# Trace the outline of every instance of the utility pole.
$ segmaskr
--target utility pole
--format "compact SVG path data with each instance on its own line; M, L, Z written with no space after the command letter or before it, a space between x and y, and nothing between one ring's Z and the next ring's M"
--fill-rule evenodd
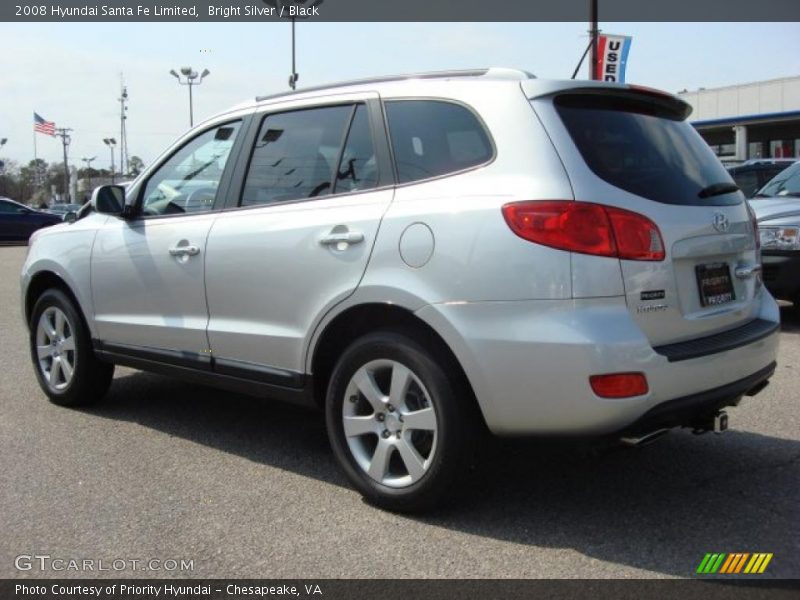
M68 147L71 142L71 138L69 132L74 130L71 128L55 128L56 136L61 138L63 149L64 171L64 198L66 203L69 203L70 199L69 188L70 178L68 165L67 150Z
M589 66L589 80L596 80L596 66L598 58L597 54L598 46L598 37L599 33L598 24L598 0L589 0L590 6L590 19L591 23L589 32L590 36L590 49L591 47Z
M118 100L120 103L120 158L119 156L120 170L123 174L129 173L129 158L127 140L127 131L126 124L128 107L127 106L128 96L127 89L121 76L121 94Z

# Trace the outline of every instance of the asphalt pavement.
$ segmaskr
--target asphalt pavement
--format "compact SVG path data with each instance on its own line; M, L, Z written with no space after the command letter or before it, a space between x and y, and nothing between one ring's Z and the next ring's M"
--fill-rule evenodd
M26 248L0 248L0 499L0 577L210 577L592 578L691 577L706 552L767 552L775 554L764 576L800 578L800 319L785 308L778 370L766 391L729 411L731 430L722 436L675 431L658 442L642 448L599 451L512 441L495 442L487 450L475 484L457 505L431 515L411 517L386 513L365 504L340 473L329 449L321 413L231 394L119 367L106 401L93 409L72 410L50 404L35 382L19 305L19 274ZM104 561L108 571L20 570L29 554L64 559ZM192 560L191 569L147 570L130 568L130 561ZM113 560L128 561L122 571L109 568Z

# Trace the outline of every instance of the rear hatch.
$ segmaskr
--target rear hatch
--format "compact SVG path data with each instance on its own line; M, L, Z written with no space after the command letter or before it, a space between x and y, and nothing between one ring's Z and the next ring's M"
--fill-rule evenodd
M760 281L757 275L744 276L746 270L759 262L753 222L741 192L706 143L686 120L691 108L677 97L650 90L591 84L586 87L571 88L533 98L531 102L550 135L566 167L576 200L616 207L644 215L657 225L663 242L664 260L618 260L630 314L654 346L702 337L740 326L755 318Z

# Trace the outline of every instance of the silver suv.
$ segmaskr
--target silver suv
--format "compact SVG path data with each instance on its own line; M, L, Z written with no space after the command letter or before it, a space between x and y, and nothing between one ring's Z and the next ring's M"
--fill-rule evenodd
M453 494L484 428L498 435L565 435L643 441L676 426L721 430L727 426L723 409L760 390L775 369L780 311L760 280L759 252L753 218L730 176L686 120L691 108L678 98L652 89L584 81L543 81L518 70L492 69L380 78L258 98L216 116L185 134L127 188L100 187L82 218L34 234L22 275L22 297L34 369L43 390L58 405L90 404L107 393L115 364L179 376L225 389L324 407L332 450L353 485L373 503L395 510L424 509Z

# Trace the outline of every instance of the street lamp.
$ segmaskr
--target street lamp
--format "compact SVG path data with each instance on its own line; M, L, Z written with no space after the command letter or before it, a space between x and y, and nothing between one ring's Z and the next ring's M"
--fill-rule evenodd
M88 158L84 157L80 159L86 164L86 168L88 175L89 185L89 189L92 190L92 177L90 169L91 169L91 162L95 160L96 156Z
M6 144L7 140L7 138L1 138L0 141L0 147L4 146Z
M204 69L202 73L199 74L190 67L184 67L180 69L180 73L184 76L185 81L181 79L181 77L174 69L170 70L170 74L176 78L181 85L187 85L189 89L189 105L190 127L193 127L193 104L192 87L201 84L204 78L210 74L209 69Z
M110 149L111 163L111 183L114 184L115 182L115 176L114 153L114 147L116 144L115 138L104 138L103 141Z

